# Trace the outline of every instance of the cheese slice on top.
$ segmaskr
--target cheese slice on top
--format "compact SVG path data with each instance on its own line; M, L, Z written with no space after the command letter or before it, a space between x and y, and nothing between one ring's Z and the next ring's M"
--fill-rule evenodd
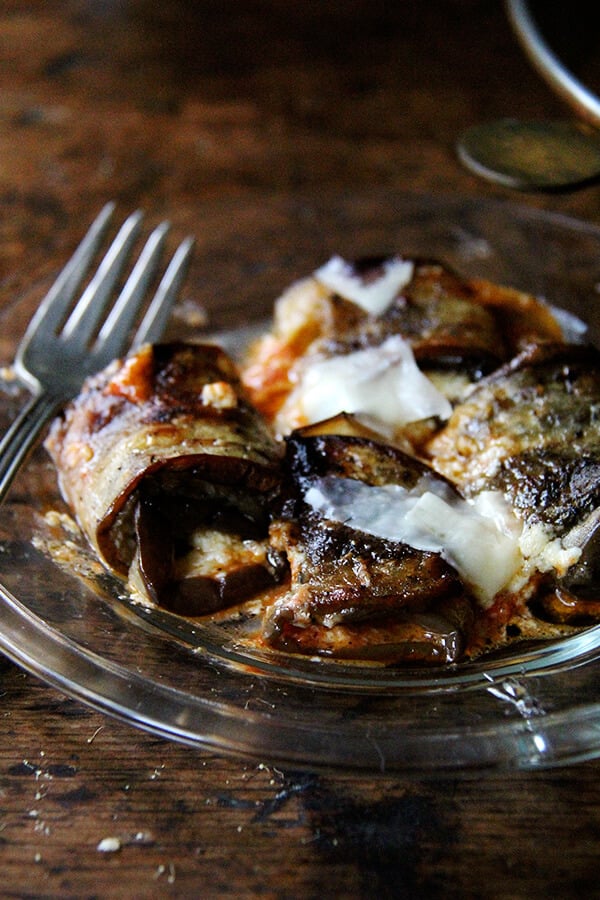
M488 607L499 592L509 584L523 564L519 543L522 527L499 492L485 492L472 503L455 496L434 478L423 476L414 488L408 489L396 484L374 486L352 479L325 476L312 483L305 494L306 502L325 517L357 530L389 540L401 542L419 550L439 553L455 569L483 607Z
M395 256L382 262L380 269L374 277L364 279L354 266L338 256L334 256L326 263L314 272L315 279L327 288L341 297L354 303L371 315L382 315L399 293L412 280L414 269L414 262Z
M380 345L341 356L315 360L307 364L301 374L298 386L290 399L300 418L310 424L329 418L342 412L360 414L394 427L436 416L446 420L452 412L451 404L418 367L409 343L397 334L388 338Z

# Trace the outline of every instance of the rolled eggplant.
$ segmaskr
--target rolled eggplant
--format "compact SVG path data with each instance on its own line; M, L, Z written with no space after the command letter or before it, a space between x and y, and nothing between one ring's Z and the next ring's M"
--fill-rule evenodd
M595 347L548 343L529 347L507 364L480 382L463 404L456 406L450 419L426 448L433 467L457 484L465 495L473 498L485 491L500 491L524 524L521 544L541 573L545 573L545 583L531 606L544 618L557 622L597 620L600 596L600 353Z
M310 276L292 285L276 302L272 329L251 347L241 376L255 404L281 435L342 412L357 413L382 422L384 435L405 427L413 418L407 417L406 399L419 399L411 413L444 417L443 403L431 404L432 386L425 390L424 374L449 401L459 401L473 383L511 358L527 343L562 340L562 327L549 308L533 296L480 280L465 280L440 262L391 256L347 262L336 256ZM390 396L385 410L371 399L382 394ZM391 377L396 369L399 374L398 384L393 377L383 382L380 375L386 370ZM401 339L407 350L400 358L397 345ZM415 366L407 370L407 354L414 358ZM417 379L416 365L422 374Z
M434 467L470 495L492 488L502 490L526 521L539 521L558 528L570 528L595 509L600 501L600 353L595 347L548 343L543 345L532 345L508 363L481 381L464 402L456 406L449 421L428 444L427 453Z
M271 542L288 557L291 579L290 589L266 610L263 632L268 645L291 652L396 663L448 664L457 660L464 652L475 611L475 599L462 584L455 569L436 550L414 545L407 537L386 537L347 517L336 497L344 496L358 517L362 506L374 514L382 492L393 486L392 502L407 497L409 505L430 488L452 496L452 487L397 448L377 443L362 434L338 434L326 432L318 435L317 428L294 434L288 439L287 466L290 473L283 492L284 502L271 527Z
M52 424L46 446L56 466L62 495L73 510L85 535L106 565L125 580L146 599L185 615L202 615L244 600L275 583L281 575L280 561L267 544L268 509L280 479L280 451L268 429L245 396L233 364L222 350L213 345L176 344L146 345L87 380L80 394Z

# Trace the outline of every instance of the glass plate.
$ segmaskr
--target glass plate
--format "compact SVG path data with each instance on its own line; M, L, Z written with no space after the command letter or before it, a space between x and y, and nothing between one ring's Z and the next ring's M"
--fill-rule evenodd
M20 473L0 514L0 648L18 664L73 697L150 732L197 747L280 765L424 775L552 766L600 756L600 626L544 644L517 648L493 658L440 670L396 670L260 653L244 645L244 620L234 618L208 626L130 604L118 582L102 571L76 532L45 515L48 510L63 510L52 467L41 447ZM199 337L194 321L198 302L207 309L212 330L223 331L233 349L243 343L252 325L268 316L274 299L289 282L312 271L334 253L352 257L390 252L441 258L464 275L487 277L543 296L589 322L591 338L598 341L598 293L600 282L600 230L590 225L514 205L454 198L434 198L377 191L356 195L275 197L219 201L185 214L200 240L187 294L172 321L172 336ZM23 399L6 381L0 400L0 425L5 426ZM25 295L2 314L25 323L38 299Z

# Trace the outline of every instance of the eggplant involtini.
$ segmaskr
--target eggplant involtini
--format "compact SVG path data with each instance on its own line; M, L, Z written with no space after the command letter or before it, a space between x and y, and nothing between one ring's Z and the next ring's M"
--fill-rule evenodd
M61 489L85 533L102 560L144 598L177 612L193 615L205 614L241 601L274 584L280 577L281 563L267 543L270 497L279 482L280 452L266 425L247 401L232 362L217 346L171 344L143 347L124 360L118 360L87 381L81 393L52 425L46 444L58 470Z
M600 353L582 342L580 324L531 296L481 280L464 280L438 262L392 257L349 264L337 257L287 291L276 303L272 328L250 349L240 368L212 344L146 346L93 378L53 426L46 444L57 466L62 491L99 556L142 597L184 616L204 616L260 598L259 643L276 651L391 664L447 664L471 658L515 640L553 637L600 620L598 547L600 539Z
M429 488L443 495L455 495L451 485L415 459L396 448L357 434L328 433L331 422L321 434L319 428L293 434L288 441L287 466L289 479L279 514L271 527L272 542L290 560L291 588L268 609L265 621L265 639L280 649L312 654L323 653L340 658L433 663L452 662L462 655L473 617L472 600L463 590L456 570L434 548L426 546L407 530L401 535L393 525L389 531L380 525L391 505L402 497L415 497ZM362 512L367 512L367 522L359 521ZM345 428L352 433L352 424L346 419Z

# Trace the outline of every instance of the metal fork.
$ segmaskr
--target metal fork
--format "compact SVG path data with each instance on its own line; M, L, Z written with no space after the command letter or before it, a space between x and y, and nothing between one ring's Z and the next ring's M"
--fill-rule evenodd
M16 376L32 392L32 397L0 441L0 503L45 425L61 406L77 394L87 376L101 369L128 348L159 340L184 279L193 246L193 240L187 237L177 248L169 263L132 339L129 334L140 316L151 284L157 273L169 226L169 222L163 222L151 232L122 288L111 306L111 299L130 259L140 232L143 215L139 210L126 219L75 305L74 301L90 271L108 231L115 204L109 203L101 211L35 313L17 350L14 365Z

